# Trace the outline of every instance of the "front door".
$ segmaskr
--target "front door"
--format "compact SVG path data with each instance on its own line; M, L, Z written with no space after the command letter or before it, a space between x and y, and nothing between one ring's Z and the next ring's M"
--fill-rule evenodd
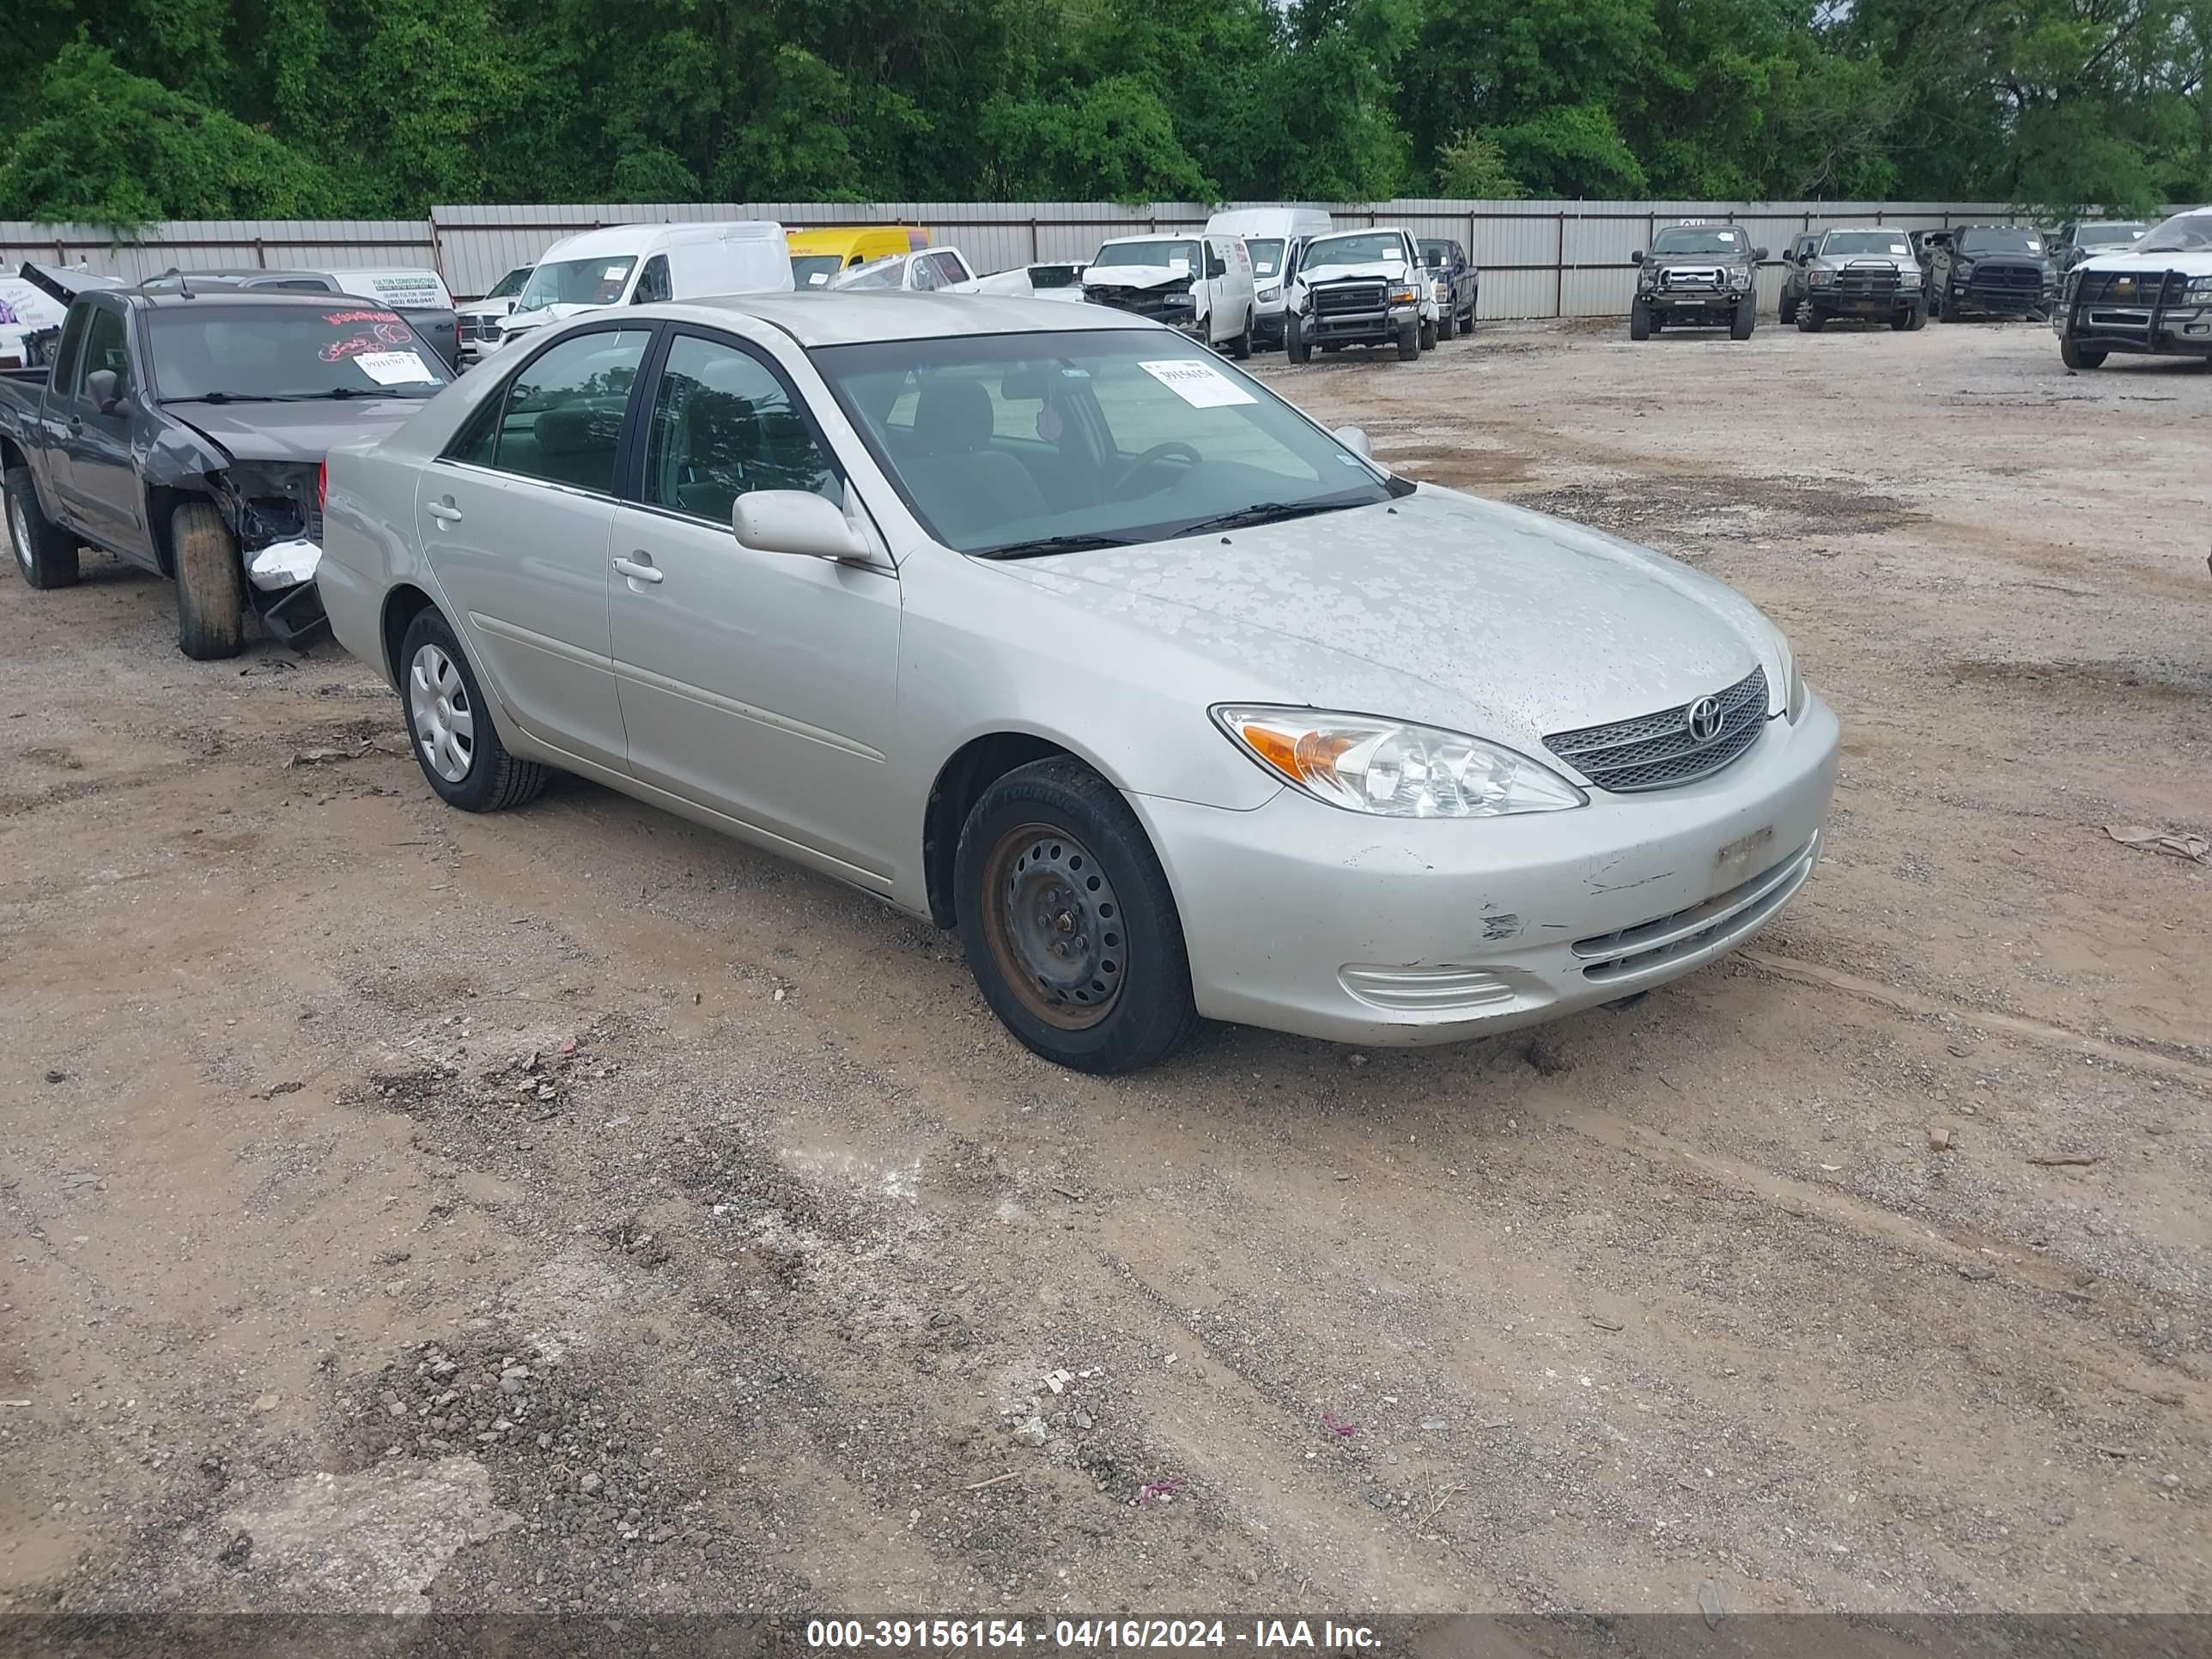
M679 332L673 336L648 416L641 499L617 511L611 638L632 771L640 778L735 817L878 885L889 881L896 848L918 831L885 819L884 774L892 737L899 617L898 580L889 569L744 548L732 536L732 509L739 495L756 490L805 489L843 503L847 485L800 402L768 356L727 337Z
M67 409L71 488L82 528L92 538L117 553L143 561L150 552L144 496L132 465L131 401L133 392L127 317L119 307L102 303L92 311L75 395ZM88 386L93 374L104 369L114 374L119 400L112 410L102 410Z
M448 453L422 474L417 507L422 544L440 586L459 614L450 617L517 725L540 740L614 770L626 769L626 746L612 665L608 609L617 464L631 394L652 334L646 327L609 327L568 337L536 355Z

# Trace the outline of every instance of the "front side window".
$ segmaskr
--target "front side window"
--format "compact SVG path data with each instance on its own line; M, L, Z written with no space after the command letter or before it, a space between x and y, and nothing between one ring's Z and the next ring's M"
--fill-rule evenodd
M131 383L130 365L125 315L118 309L102 306L94 312L85 340L83 374L87 380L94 371L108 370L116 376L119 391L127 390Z
M933 536L955 550L1005 557L1049 553L1076 545L1123 545L1179 538L1226 515L1252 524L1390 500L1394 486L1279 399L1193 342L1149 329L976 336L819 348L810 355L869 447Z
M66 394L76 391L76 373L90 312L96 308L88 305L72 307L66 318L51 374L50 385L54 392Z
M147 319L154 390L163 403L307 401L360 398L428 398L452 379L441 358L398 313L342 295L319 305L228 306L210 299L153 312Z
M465 440L455 457L507 472L609 495L614 492L620 434L631 390L651 334L643 328L597 331L568 337L539 354L518 372L499 400L496 413L481 420Z
M647 436L644 499L650 503L726 525L738 496L757 489L803 490L842 503L842 482L781 380L760 359L727 343L685 334L674 339L659 381Z
M935 291L940 285L939 275L933 259L926 256L918 256L908 262L908 284L915 291Z
M665 301L673 297L669 264L665 255L655 255L647 260L639 276L631 303L641 304Z
M613 304L620 299L637 261L634 255L620 255L570 259L542 264L534 269L517 303L516 310L526 312L561 304L591 306Z

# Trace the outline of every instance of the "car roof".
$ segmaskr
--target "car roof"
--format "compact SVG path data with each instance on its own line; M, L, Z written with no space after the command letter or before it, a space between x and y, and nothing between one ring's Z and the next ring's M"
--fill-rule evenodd
M733 316L754 318L781 329L805 348L979 334L1072 332L1071 308L1066 302L986 295L954 295L884 289L780 293L720 297L635 308L630 315L663 315L703 323L726 322ZM1083 313L1082 330L1161 328L1140 318L1109 307L1091 307Z
M157 288L136 287L111 290L138 304L157 308L216 307L224 309L270 307L330 311L334 303L343 302L356 306L376 306L381 302L363 300L357 296L334 293L243 288L233 285L218 285L188 293L167 286Z
M1819 237L1835 233L1862 234L1884 234L1903 237L1908 234L1898 227L1878 225L1833 225L1812 234Z

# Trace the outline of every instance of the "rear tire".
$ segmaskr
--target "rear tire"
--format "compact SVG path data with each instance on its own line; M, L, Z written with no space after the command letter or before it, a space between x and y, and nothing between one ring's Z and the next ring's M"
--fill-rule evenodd
M2078 371L2094 370L2102 367L2109 354L2106 349L2082 345L2070 339L2063 339L2061 343L2061 360L2068 368Z
M1632 301L1629 324L1630 338L1634 342L1644 342L1650 338L1652 330L1652 318L1650 306L1642 301Z
M1401 361L1417 360L1422 350L1421 339L1425 325L1418 320L1406 322L1400 329L1397 338L1397 358Z
M224 659L238 656L244 646L244 576L238 543L212 501L189 501L175 508L171 525L180 650L196 661Z
M76 584L80 578L79 549L72 534L47 520L39 504L33 478L27 466L7 468L3 479L8 530L16 562L27 585L35 589L54 589Z
M1046 1060L1076 1071L1106 1075L1135 1072L1158 1063L1188 1038L1198 1024L1185 942L1172 892L1143 828L1118 791L1081 762L1058 757L1018 768L987 788L966 818L955 858L956 900L964 952L985 1000L1017 1039Z
M1466 312L1462 331L1471 337L1476 331L1479 312L1479 287L1471 299Z
M1747 295L1735 306L1730 331L1732 339L1738 341L1748 340L1752 337L1756 323L1757 301L1755 296Z
M1242 333L1229 342L1230 354L1237 361L1247 361L1253 356L1255 320L1251 312L1248 310Z
M1305 364L1310 362L1311 345L1306 338L1299 319L1295 313L1286 316L1285 325L1285 346L1287 360L1293 364Z
M403 638L395 667L411 747L430 787L447 805L475 813L501 811L526 804L541 793L552 776L551 768L518 758L507 750L469 660L449 623L436 610L427 608L416 614Z

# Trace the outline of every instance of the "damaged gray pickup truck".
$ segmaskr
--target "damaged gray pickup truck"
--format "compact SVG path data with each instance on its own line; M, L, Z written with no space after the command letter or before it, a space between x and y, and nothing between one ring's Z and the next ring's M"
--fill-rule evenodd
M70 306L45 367L0 371L0 447L9 538L23 578L33 588L64 587L78 580L80 547L89 544L176 580L179 648L196 659L236 656L250 610L275 638L301 644L325 625L313 579L319 561L324 459L331 443L406 420L451 380L446 364L397 313L348 296L226 290L194 293L187 278L155 289L130 287L88 273L26 264L21 275Z

